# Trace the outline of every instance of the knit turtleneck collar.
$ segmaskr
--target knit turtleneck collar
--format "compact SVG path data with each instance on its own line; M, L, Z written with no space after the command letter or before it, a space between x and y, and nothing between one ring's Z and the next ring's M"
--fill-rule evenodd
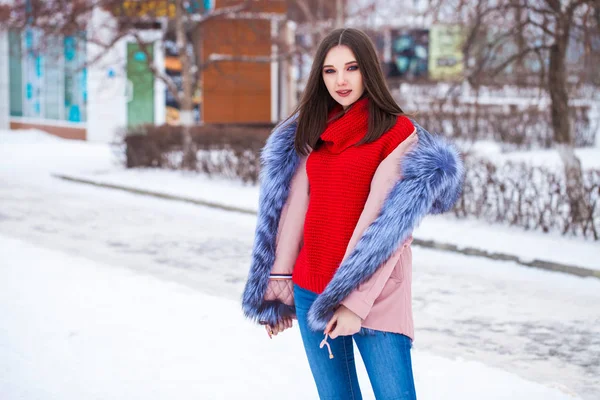
M368 109L368 97L360 99L348 108L345 114L329 123L320 137L325 142L324 144L328 150L334 153L340 153L349 147L359 142L367 134L369 116ZM330 112L330 116L334 116L338 113L342 112L342 106L337 106Z

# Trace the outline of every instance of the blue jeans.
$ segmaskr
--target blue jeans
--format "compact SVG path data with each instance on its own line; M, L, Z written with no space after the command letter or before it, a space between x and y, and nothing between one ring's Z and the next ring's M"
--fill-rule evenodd
M311 370L316 384L320 399L325 400L357 400L362 399L356 371L353 347L353 340L355 341L365 365L376 399L381 400L416 399L410 350L412 341L407 336L395 333L377 331L373 334L356 334L352 336L341 336L335 339L328 339L334 358L330 359L326 346L322 349L318 346L324 338L324 333L311 331L307 323L307 312L318 295L294 284L294 296L299 328Z

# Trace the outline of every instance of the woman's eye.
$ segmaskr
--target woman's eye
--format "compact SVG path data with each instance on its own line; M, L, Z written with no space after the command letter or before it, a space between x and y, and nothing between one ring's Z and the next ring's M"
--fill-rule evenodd
M333 73L336 71L332 69L327 69L323 71L327 74L332 73Z
M356 65L352 65L354 66L350 66L348 69L349 71L353 71L358 70L358 66Z

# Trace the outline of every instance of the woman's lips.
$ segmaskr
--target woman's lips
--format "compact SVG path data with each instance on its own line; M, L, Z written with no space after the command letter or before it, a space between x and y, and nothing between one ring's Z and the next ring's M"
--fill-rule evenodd
M346 97L350 94L352 90L340 90L335 92L341 97Z

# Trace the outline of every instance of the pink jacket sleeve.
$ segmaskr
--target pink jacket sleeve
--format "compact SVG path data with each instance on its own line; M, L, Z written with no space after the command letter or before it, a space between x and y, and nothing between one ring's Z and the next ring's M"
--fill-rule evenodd
M301 161L292 181L288 198L282 210L277 233L276 242L275 261L271 271L272 273L283 274L291 274L302 245L304 222L309 200L309 190L308 179L306 171L306 156Z
M403 156L418 140L418 135L414 132L401 143L388 157L383 160L376 171L371 184L371 190L365 206L350 240L346 251L343 260L348 257L365 231L377 217L389 192L397 181L401 179L400 163ZM401 255L402 250L410 244L412 237L410 237L373 275L373 276L348 295L341 303L364 320L383 289Z

